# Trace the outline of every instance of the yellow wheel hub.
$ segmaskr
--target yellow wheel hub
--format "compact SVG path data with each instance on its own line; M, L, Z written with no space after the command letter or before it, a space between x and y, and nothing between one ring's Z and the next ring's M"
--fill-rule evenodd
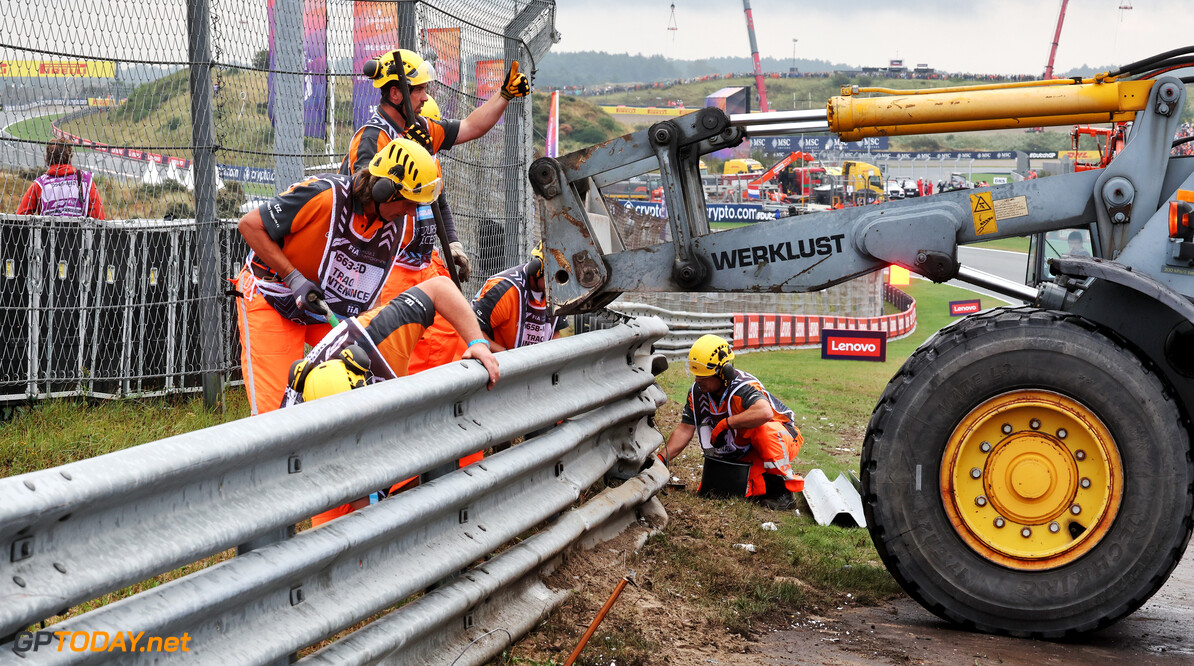
M1045 391L1013 391L990 399L967 414L957 426L947 444L941 466L940 488L946 513L963 540L985 558L1015 569L1039 570L1057 567L1076 559L1095 546L1107 532L1118 511L1122 497L1123 471L1117 448L1107 428L1095 414L1081 404L1062 395Z

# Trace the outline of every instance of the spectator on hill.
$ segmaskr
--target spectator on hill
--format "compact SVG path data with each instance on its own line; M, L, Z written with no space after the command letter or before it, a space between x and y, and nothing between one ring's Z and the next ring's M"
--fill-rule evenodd
M46 173L38 177L22 196L17 211L18 215L41 215L65 217L88 217L96 219L107 219L92 173L74 168L71 163L73 155L73 146L64 139L55 139L46 145Z

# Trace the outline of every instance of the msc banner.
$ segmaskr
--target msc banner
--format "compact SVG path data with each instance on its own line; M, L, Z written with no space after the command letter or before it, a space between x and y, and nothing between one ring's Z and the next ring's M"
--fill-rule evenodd
M873 153L847 151L842 156L848 159L858 159L885 160L889 162L907 161L954 160L1012 160L1017 159L1018 151L951 151L929 152L906 152L902 151ZM1031 155L1042 155L1042 153L1032 153ZM1050 153L1055 157L1057 153Z
M954 317L959 316L964 316L976 313L981 310L981 300L976 299L971 300L949 301L949 315Z
M81 60L59 61L33 60L0 60L0 77L77 77L100 78L115 78L115 63L111 61L95 61Z
M360 75L365 61L395 48L394 41L399 29L397 4L385 3L359 2L352 4L353 18L353 127L358 128L365 124L380 101L380 91L374 87L371 80Z
M868 331L823 329L821 340L823 359L853 360L885 362L887 333L879 331Z
M750 139L752 151L760 151L770 154L780 154L784 155L798 150L807 151L845 150L856 151L884 151L888 149L890 141L889 137L875 137L865 138L859 141L844 142L832 135L818 135L814 136L758 137Z
M760 204L706 204L708 218L710 222L751 222L776 219L776 213L764 210ZM627 201L620 201L622 205L639 213L661 218L666 217L666 206L662 203Z

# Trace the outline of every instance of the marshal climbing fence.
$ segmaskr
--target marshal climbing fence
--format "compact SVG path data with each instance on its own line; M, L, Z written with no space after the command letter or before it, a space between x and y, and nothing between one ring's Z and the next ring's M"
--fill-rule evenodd
M122 382L116 394L197 389L193 374L200 374L205 391L236 368L239 360L225 281L245 251L223 233L232 221L311 172L336 171L356 128L367 119L380 93L359 73L364 60L397 46L419 52L434 63L439 81L429 89L447 118L462 118L495 93L509 63L516 60L531 77L554 40L555 0L267 0L250 4L235 0L163 0L159 2L74 3L63 0L27 0L0 5L5 32L0 38L0 213L15 214L33 181L46 171L46 146L57 138L73 146L72 165L93 174L107 221L136 221L132 226L79 224L78 218L10 217L0 218L1 330L14 331L22 341L45 340L50 348L7 350L0 366L0 394L34 398L57 394L114 393L96 389L93 373L99 369ZM530 248L531 193L524 174L532 156L530 100L513 100L497 127L481 138L440 153L457 230L475 269L465 292L476 290L487 276L521 262ZM191 360L143 370L123 359L149 352L122 344L139 336L103 329L105 345L80 336L113 312L99 296L108 277L80 258L51 286L62 250L76 241L26 247L26 239L79 238L103 229L106 241L128 231L116 245L151 249L168 237L177 276L193 275L191 285L168 296L178 308L195 310L197 355ZM135 325L154 332L176 330L168 307L145 310ZM127 285L134 291L153 286L152 261L133 255ZM53 352L54 362L33 361Z

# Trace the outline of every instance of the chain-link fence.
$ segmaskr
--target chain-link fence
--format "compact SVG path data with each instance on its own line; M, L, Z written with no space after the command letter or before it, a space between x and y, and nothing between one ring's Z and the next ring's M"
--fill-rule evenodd
M554 0L257 0L164 0L148 4L123 0L81 5L63 0L24 0L0 7L6 30L0 38L0 214L0 305L0 328L8 333L0 359L0 400L75 394L120 395L192 390L235 375L240 356L228 283L247 253L234 221L307 174L336 170L353 134L376 105L378 92L359 74L362 61L398 46L419 52L434 63L439 79L429 90L447 118L463 118L494 93L511 60L531 74L554 40ZM455 225L475 270L464 291L471 296L487 276L523 261L531 243L531 196L525 175L531 154L531 104L515 99L497 126L483 137L440 154ZM71 145L65 160L55 139Z

